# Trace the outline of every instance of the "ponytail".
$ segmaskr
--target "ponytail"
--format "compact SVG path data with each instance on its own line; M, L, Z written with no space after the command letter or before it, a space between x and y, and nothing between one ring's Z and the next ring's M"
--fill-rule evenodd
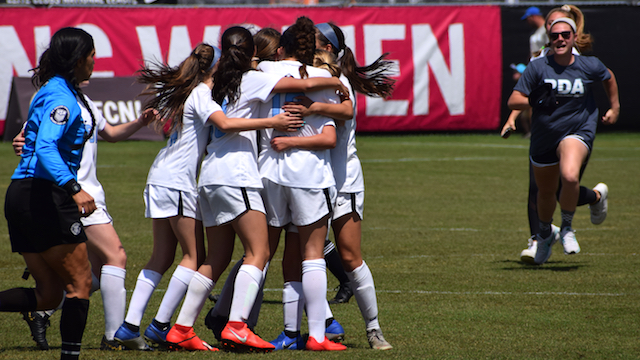
M165 122L170 122L169 133L181 130L184 107L184 103L190 94L207 76L211 76L212 69L215 64L215 50L211 45L200 43L191 53L188 58L176 67L172 68L168 64L152 62L138 71L137 81L149 86L140 94L152 97L145 104L144 109L152 108L158 111L160 121L152 120L157 130L163 129Z
M234 104L239 98L241 94L240 86L243 74L251 69L251 60L255 51L253 38L251 34L246 28L235 26L228 29L223 33L222 40L222 53L220 58L218 71L215 72L214 77L213 97L216 102L221 105L226 98L229 104Z
M395 80L390 77L394 63L386 59L388 53L383 54L371 64L363 67L358 66L357 62L350 48L346 46L344 34L339 27L331 23L324 23L317 26L316 36L318 40L323 46L330 45L333 53L338 59L342 72L348 79L354 90L368 96L385 98L391 96L394 88Z
M303 64L298 70L302 79L309 77L306 68L307 65L311 66L314 60L315 46L315 27L313 22L307 16L302 16L297 19L296 22L283 33L280 39L280 44L283 48L286 56L295 58Z

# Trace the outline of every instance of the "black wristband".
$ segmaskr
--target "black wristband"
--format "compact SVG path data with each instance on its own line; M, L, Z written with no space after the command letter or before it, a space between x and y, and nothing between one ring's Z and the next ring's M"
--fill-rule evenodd
M72 179L63 186L63 190L64 188L69 194L70 195L74 195L81 191L82 190L80 184L74 179Z

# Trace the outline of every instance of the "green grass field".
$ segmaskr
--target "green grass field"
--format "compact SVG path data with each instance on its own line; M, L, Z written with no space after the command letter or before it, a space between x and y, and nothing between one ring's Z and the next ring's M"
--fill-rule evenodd
M189 359L253 357L277 359L302 358L361 359L640 359L640 253L638 243L640 224L640 134L600 134L582 184L592 187L600 181L610 185L609 216L601 226L591 225L587 207L578 209L573 223L583 252L566 257L558 244L548 263L540 267L527 266L518 260L529 236L526 209L528 178L528 141L515 135L506 141L495 135L363 136L357 140L366 178L366 208L363 226L363 252L376 280L382 330L394 349L383 353L369 350L362 319L354 299L346 305L332 305L333 312L346 330L346 353L285 352L260 355L173 353L102 352L98 349L103 330L102 301L99 293L92 295L89 321L84 336L82 359ZM148 170L162 143L126 142L118 144L100 143L98 175L106 190L108 207L128 255L127 287L130 295L139 271L149 258L152 245L151 221L143 218L142 192ZM47 336L53 350L38 352L19 313L1 313L0 318L0 359L59 359L59 314L54 315ZM267 339L274 339L282 329L281 290L281 251L272 265L257 333ZM11 253L4 216L0 222L0 289L34 284L20 278L25 265L20 255ZM17 161L10 143L0 143L0 194L2 201ZM149 305L142 326L146 327L155 313L170 277L166 275ZM216 345L213 335L203 326L204 311L195 327L202 339ZM328 299L333 297L338 282L330 274ZM241 246L236 246L235 260L241 256ZM221 289L223 278L214 291Z

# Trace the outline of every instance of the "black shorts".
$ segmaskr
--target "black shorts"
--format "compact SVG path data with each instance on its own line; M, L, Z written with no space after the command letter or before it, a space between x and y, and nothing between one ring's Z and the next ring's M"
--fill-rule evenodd
M72 197L63 189L52 182L42 179L28 178L26 179L13 180L8 188L5 201L5 216L7 220L11 244L13 252L36 253L42 252L56 245L81 243L87 241L80 219L78 208Z

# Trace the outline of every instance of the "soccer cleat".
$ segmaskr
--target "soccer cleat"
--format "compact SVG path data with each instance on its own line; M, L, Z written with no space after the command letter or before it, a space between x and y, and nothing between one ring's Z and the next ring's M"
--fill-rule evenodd
M348 303L350 299L353 295L353 291L349 282L343 284L341 283L339 286L338 291L333 299L328 302L331 304L335 304Z
M315 351L340 351L348 349L345 345L331 341L325 337L322 343L318 343L316 339L310 336L306 344L306 350Z
M367 331L367 338L371 348L375 350L388 350L393 348L385 339L382 333L381 329L375 329Z
M576 239L575 234L575 230L573 230L569 227L566 227L561 230L560 235L562 244L564 249L564 253L567 255L576 254L580 252L580 247Z
M204 320L206 327L210 329L213 333L215 338L219 341L221 340L221 334L226 325L228 321L228 317L218 316L213 316L214 307L206 315Z
M595 204L589 206L591 214L591 222L597 225L601 224L606 218L608 210L608 186L603 183L599 183L592 189L599 192L601 196L599 201Z
M100 346L100 350L107 351L117 351L130 350L124 346L116 341L115 339L113 340L109 340L103 335Z
M246 352L265 353L272 352L276 347L270 343L265 341L253 333L244 322L231 321L227 323L221 335L221 343L224 348L230 351L239 352Z
M164 330L164 331L160 329L152 322L147 328L144 333L144 337L151 346L160 349L166 349L168 344L167 345L166 336L170 329L170 327Z
M128 349L132 350L149 351L154 350L148 346L142 337L138 332L131 331L125 324L122 324L115 333L114 338L117 342L121 344Z
M305 350L305 342L304 338L300 335L294 338L287 336L284 331L275 339L275 340L269 342L274 346L276 351L281 350Z
M551 249L554 244L558 241L560 237L559 232L559 227L552 225L551 228L551 234L547 239L543 239L537 234L537 249L536 254L534 260L535 264L540 265L544 264L548 260L552 253Z
M330 323L326 328L325 333L326 338L334 342L340 342L344 340L345 332L342 326L334 319L333 318L331 322Z
M536 235L532 236L528 239L528 248L523 250L520 255L520 260L525 263L533 265L535 265L535 261L534 261L537 249L537 246Z
M178 350L182 349L192 351L220 351L218 349L201 340L195 333L192 327L187 327L176 324L171 328L167 334L166 339L169 349L174 350Z
M22 312L23 318L29 326L32 337L35 342L40 350L49 350L49 346L46 337L46 330L50 325L49 316L44 312L33 311L29 312Z

